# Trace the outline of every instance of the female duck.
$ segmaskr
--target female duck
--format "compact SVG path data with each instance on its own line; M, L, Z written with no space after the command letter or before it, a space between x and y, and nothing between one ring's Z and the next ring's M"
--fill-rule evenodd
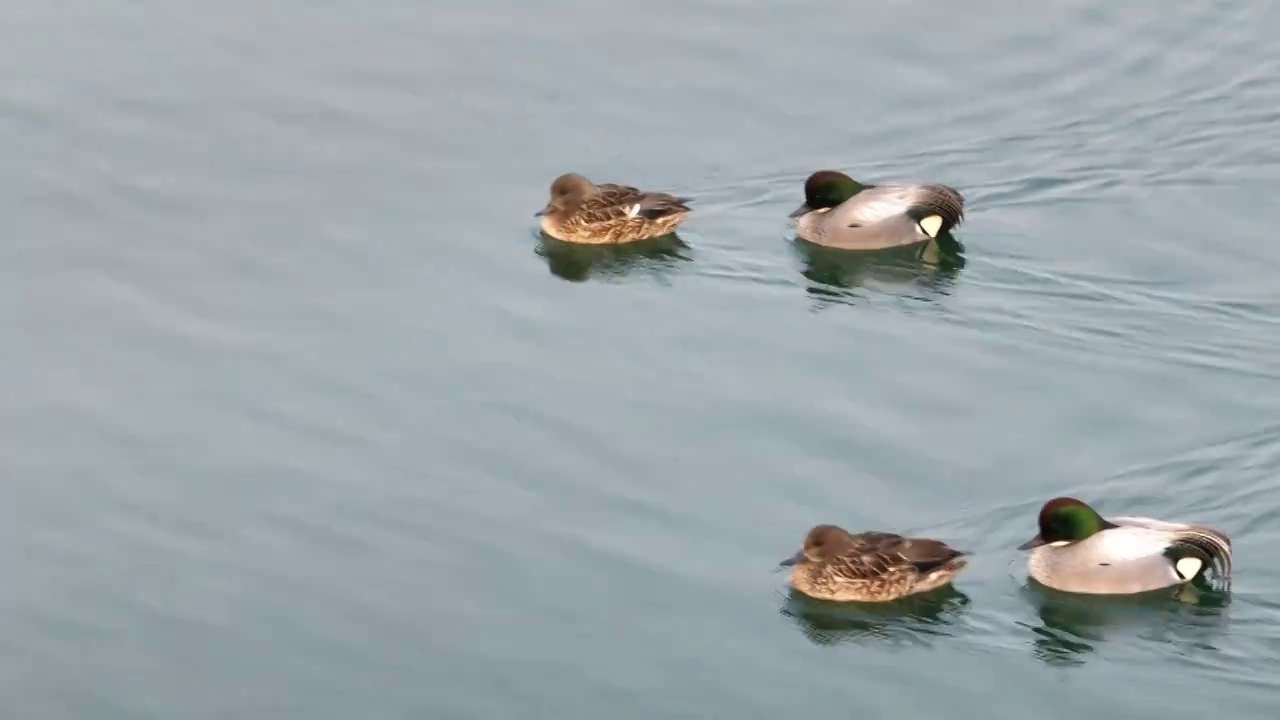
M1224 533L1203 525L1170 523L1143 517L1117 517L1107 520L1082 501L1068 497L1058 497L1046 503L1039 513L1039 534L1018 548L1031 551L1028 561L1028 573L1037 582L1059 591L1090 594L1133 594L1177 586L1204 578L1211 572L1217 577L1223 589L1229 587L1232 557L1231 541Z
M963 245L950 234L964 220L963 197L955 190L942 184L900 185L864 185L838 171L822 170L812 174L804 184L805 202L788 216L797 219L797 235L802 239L819 245L856 250L874 250L934 241L943 252L955 255L965 252Z
M890 601L945 586L967 563L964 552L952 548L938 540L904 537L893 533L869 532L853 534L833 525L818 525L808 532L801 550L779 565L791 568L790 585L798 591L813 598L839 602L857 601L866 602Z
M534 216L541 216L541 229L550 236L566 242L597 244L632 242L670 234L690 211L688 198L678 198L666 193L644 192L630 186L611 184L596 185L581 175L570 173L556 178L551 185L549 203Z

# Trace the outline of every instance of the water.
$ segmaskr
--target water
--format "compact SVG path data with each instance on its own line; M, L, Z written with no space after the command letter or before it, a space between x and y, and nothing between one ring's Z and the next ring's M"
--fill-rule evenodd
M1044 5L809 2L479 3L49 3L23 0L4 11L0 76L0 179L7 230L0 263L3 351L0 699L14 718L939 717L1264 717L1273 710L1280 643L1280 494L1278 244L1280 161L1280 11L1265 1L1152 7L1081 0ZM1061 492L1090 498L1103 512L1210 521L1236 538L1236 590L1227 602L1067 602L1028 590L1016 545L1031 536L1038 504ZM790 241L787 220L806 174L828 166L867 180L946 181L966 193L968 265L958 271L805 252ZM845 610L789 597L774 567L821 521L934 534L976 554L953 590L892 610ZM533 217L554 175L567 171L698 197L678 243L622 254L541 244Z

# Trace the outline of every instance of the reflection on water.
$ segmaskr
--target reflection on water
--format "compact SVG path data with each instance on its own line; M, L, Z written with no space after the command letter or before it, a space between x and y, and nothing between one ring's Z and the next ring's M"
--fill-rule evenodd
M824 247L795 237L792 243L793 250L803 264L802 274L809 282L806 291L815 298L830 302L849 302L856 297L853 291L871 283L912 287L921 290L920 299L948 294L965 263L962 257L939 256L933 244L898 247L872 251L854 251Z
M931 638L954 635L950 629L959 613L968 606L970 599L951 584L932 592L885 603L837 603L813 599L793 589L779 612L792 619L809 640L818 645L832 645L870 640L885 641L892 645L913 644L928 644Z
M948 14L946 42L904 42L902 29L936 25L937 2L726 3L661 0L618 13L587 2L391 3L86 3L14 0L4 21L5 220L0 323L6 330L0 483L8 541L0 544L0 698L15 720L607 717L612 720L850 714L918 720L1034 714L1037 720L1272 716L1280 637L1280 409L1280 245L1267 241L1280 217L1275 129L1280 111L1280 2L1179 3L1162 10L1098 0ZM1069 603L1038 614L996 564L1026 538L1041 502L1064 491L1108 500L1107 510L1220 525L1240 544L1230 613L1178 603L1126 614ZM793 246L787 217L817 167L846 167L873 178L948 182L981 200L964 269L931 267L927 258ZM863 524L954 537L980 553L958 588L883 606L837 606L776 594L766 564L827 512ZM680 237L604 248L540 239L533 213L565 166L700 198ZM1090 687L1029 656L1038 637L1045 653L1086 661ZM1147 639L1164 635L1222 648L1191 651Z
M645 272L660 277L677 267L679 263L693 260L688 246L674 233L646 240L619 244L596 245L564 242L539 232L539 243L535 252L546 260L551 273L570 282L581 282L593 278L607 280L615 280L637 271Z
M1211 639L1222 630L1226 620L1225 609L1229 602L1229 595L1187 586L1128 596L1098 596L1063 593L1030 580L1022 589L1023 595L1035 608L1043 624L1029 628L1035 636L1032 642L1034 656L1051 665L1081 665L1095 652L1104 641L1123 636L1135 637L1144 641L1170 644L1189 651L1217 650Z

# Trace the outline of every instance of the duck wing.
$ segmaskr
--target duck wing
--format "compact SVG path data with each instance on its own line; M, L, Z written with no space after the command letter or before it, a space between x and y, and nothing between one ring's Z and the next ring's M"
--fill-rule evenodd
M865 580L883 576L894 570L909 569L919 572L926 572L948 563L966 554L937 540L905 537L894 533L867 532L852 536L853 544L850 551L832 560L836 574L850 579Z
M963 198L960 193L949 187L937 184L920 185L880 185L867 187L839 206L840 220L850 226L862 227L876 224L896 217L907 216L917 220L935 214L943 218L945 226L949 228L963 222Z
M633 217L639 216L648 219L655 219L674 214L687 212L691 210L687 205L692 199L677 197L667 193L642 191L632 186L608 183L597 186L597 192L588 197L581 206L581 212L606 212L610 218Z
M1079 571L1113 576L1112 583L1124 583L1138 589L1154 589L1204 576L1208 571L1213 573L1223 589L1229 587L1232 568L1232 553L1230 539L1219 531L1205 526L1174 523L1140 517L1114 517L1108 519L1118 527L1101 532L1079 544L1082 552L1075 556L1077 560L1090 566Z
M1230 538L1223 532L1204 525L1168 522L1144 517L1123 516L1110 519L1119 526L1141 528L1158 533L1164 538L1165 546L1159 553L1162 559L1172 564L1176 573L1184 580L1203 575L1207 571L1212 571L1224 589L1229 586L1232 570L1232 546Z

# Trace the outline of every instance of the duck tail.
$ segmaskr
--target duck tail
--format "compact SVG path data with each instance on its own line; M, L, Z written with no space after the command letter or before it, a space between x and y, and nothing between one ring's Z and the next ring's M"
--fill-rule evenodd
M969 553L949 546L939 541L928 541L912 540L916 547L924 546L925 551L917 551L911 559L912 563L919 572L925 573L941 569L959 569L967 563L966 557Z
M960 193L951 188L940 185L921 186L908 214L933 241L944 255L953 259L958 258L965 253L965 246L953 236L953 230L964 221L964 201Z
M689 213L692 209L688 205L694 199L686 197L677 197L666 194L649 194L637 204L637 213L643 217L652 220L673 215Z
M950 583L955 576L968 565L967 553L950 548L947 556L934 562L915 563L919 573L917 583L912 592L926 592Z
M968 564L968 560L967 553L956 550L952 556L934 566L929 570L936 571L943 571L953 575Z
M1175 570L1185 582L1202 577L1211 570L1224 590L1230 586L1232 567L1232 549L1230 539L1224 534L1211 528L1199 526L1192 526L1179 532L1177 538L1170 547L1170 556L1173 561Z

